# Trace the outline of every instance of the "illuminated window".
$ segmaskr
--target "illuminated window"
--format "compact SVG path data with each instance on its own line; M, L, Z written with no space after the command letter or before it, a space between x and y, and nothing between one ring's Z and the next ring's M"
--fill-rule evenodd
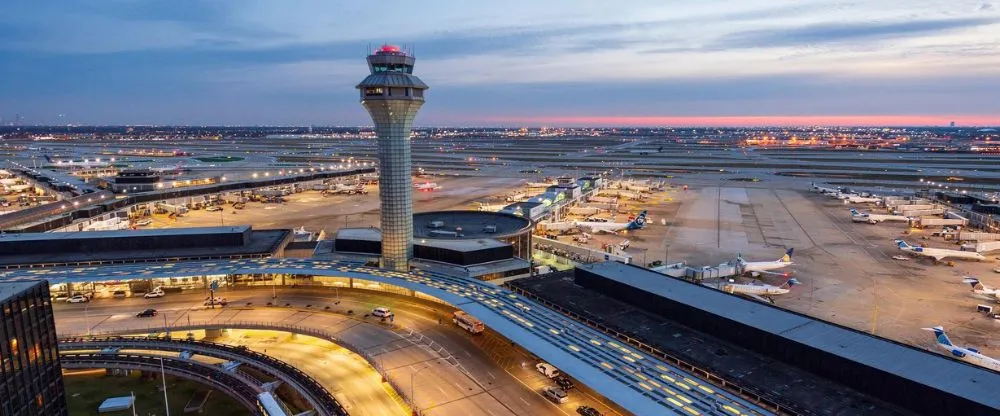
M383 88L379 87L374 87L376 88L366 88L365 91L365 95L368 96L381 96L383 93Z
M43 396L40 392L38 395L37 393L35 400L36 404L39 409L43 408L44 405L44 401Z
M18 341L15 337L10 340L10 350L12 355L18 355Z

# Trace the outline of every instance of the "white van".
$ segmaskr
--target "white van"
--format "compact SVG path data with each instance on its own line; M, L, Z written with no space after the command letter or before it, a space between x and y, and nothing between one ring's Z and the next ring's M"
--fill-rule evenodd
M377 307L372 311L372 315L376 317L383 318L388 318L394 315L388 307Z
M568 401L568 397L567 393L560 388L551 386L547 386L543 388L543 392L544 396L550 400L558 404L564 403Z
M554 378L560 375L560 371L552 365L544 362L536 364L536 369L542 374L549 378Z

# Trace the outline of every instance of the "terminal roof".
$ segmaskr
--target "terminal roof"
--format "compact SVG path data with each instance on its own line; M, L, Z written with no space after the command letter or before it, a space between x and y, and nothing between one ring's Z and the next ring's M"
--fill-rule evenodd
M844 327L761 303L748 300L641 268L616 262L605 262L578 267L609 279L704 310L725 319L741 322L784 339L803 344L925 385L996 408L1000 408L1000 396L995 394L1000 376L988 370Z
M493 239L511 236L530 230L531 222L527 219L510 214L478 211L460 210L458 211L443 211L418 213L413 216L414 232L414 238L443 239L449 238L431 234L433 230L456 231L456 227L461 227L462 240L469 240L483 238ZM444 225L435 229L430 226L434 221L442 221ZM486 232L486 227L491 225L496 227L496 232Z
M0 243L7 241L50 241L64 239L89 239L98 240L110 238L133 237L149 237L183 235L187 235L197 239L199 235L216 234L228 232L233 233L242 233L247 231L252 227L248 225L233 225L235 226L212 227L173 228L153 229L141 229L125 231L119 230L76 232L25 233L21 234L0 234Z

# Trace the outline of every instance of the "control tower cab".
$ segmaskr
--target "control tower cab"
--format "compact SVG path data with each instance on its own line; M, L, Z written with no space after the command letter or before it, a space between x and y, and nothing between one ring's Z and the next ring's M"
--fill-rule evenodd
M393 45L383 45L366 58L371 74L357 85L362 105L367 109L374 123L378 139L378 152L380 171L379 185L380 189L382 245L381 267L399 271L408 271L408 261L412 256L413 223L410 134L413 120L424 101L424 91L429 87L412 74L416 59Z

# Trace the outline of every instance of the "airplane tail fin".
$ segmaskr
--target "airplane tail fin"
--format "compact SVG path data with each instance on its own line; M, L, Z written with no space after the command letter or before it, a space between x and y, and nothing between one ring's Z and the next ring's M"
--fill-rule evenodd
M969 283L974 289L978 286L980 286L981 282L976 278L968 276L964 276L962 282L965 283Z
M897 244L899 248L907 249L911 247L910 245L903 240L901 239L894 240Z
M944 345L949 346L953 345L950 340L945 333L944 328L940 326L936 326L931 328L921 328L925 330L935 332L935 337L938 343Z
M639 214L630 224L630 228L636 229L641 228L645 226L646 222L647 211L643 209Z
M852 208L850 209L850 213L852 216L856 216L860 214L859 213L856 209Z
M787 289L791 288L792 286L800 284L798 280L794 278L789 278L785 283L780 286L780 288Z
M791 257L793 254L794 248L789 248L786 252L784 256L779 260L782 262L787 263L791 261Z
M45 154L44 156L47 162L51 163L53 162L52 158L49 155Z

